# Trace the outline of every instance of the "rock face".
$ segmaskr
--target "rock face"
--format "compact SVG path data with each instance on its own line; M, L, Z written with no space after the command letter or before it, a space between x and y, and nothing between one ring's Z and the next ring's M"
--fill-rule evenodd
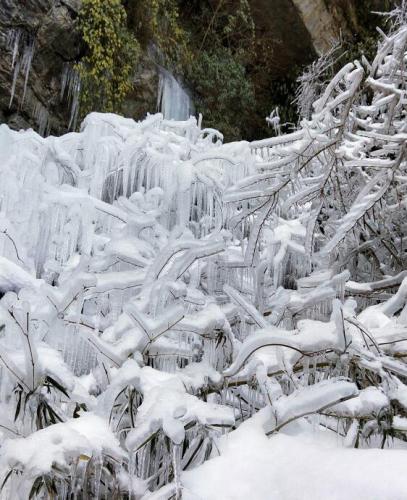
M75 21L80 4L78 0L55 1L51 0L1 0L0 5L0 50L3 55L0 59L0 121L5 121L16 128L31 126L38 128L50 128L55 132L65 130L69 112L67 103L61 102L60 94L62 73L65 64L78 58L80 48L80 41L74 31ZM13 84L13 77L15 77L15 91L11 105L10 100ZM26 78L27 80L24 101L23 98Z
M306 63L315 56L315 48L313 44L312 38L304 23L300 12L296 7L292 0L254 0L250 1L252 13L256 28L256 37L266 40L270 48L269 54L272 64L274 76L278 77L283 75L290 70L290 66Z
M314 48L320 54L326 52L332 45L332 40L337 40L341 37L350 37L362 29L367 27L362 24L370 13L375 11L384 12L391 8L391 3L387 0L292 0L299 13L306 28L311 37Z
M341 29L349 30L346 23L342 26L336 22L336 19L328 9L324 0L292 0L300 15L307 30L311 37L315 50L320 54L326 52L332 44L332 40L338 39Z
M67 90L62 97L61 85L64 69L77 60L83 48L75 27L81 0L0 0L0 111L0 122L6 122L14 128L32 127L44 134L66 132L70 119L72 104L69 99ZM293 66L309 62L315 54L325 51L333 38L337 38L340 33L349 34L358 29L358 11L362 0L250 0L257 33L265 37L270 45L270 53L276 77L283 75ZM142 57L134 81L134 89L128 97L125 108L128 116L139 118L157 109L158 69L147 52ZM387 0L369 0L379 10L385 6Z
M48 133L60 134L67 131L71 119L72 101L69 97L69 78L64 92L63 75L67 68L71 68L83 49L80 38L75 30L81 0L1 0L0 5L0 75L0 123L6 122L15 129L32 127L44 135ZM158 81L157 68L147 53L141 57L134 80L134 89L129 95L125 104L125 111L128 116L140 118L156 110ZM13 79L15 79L15 89L13 90Z

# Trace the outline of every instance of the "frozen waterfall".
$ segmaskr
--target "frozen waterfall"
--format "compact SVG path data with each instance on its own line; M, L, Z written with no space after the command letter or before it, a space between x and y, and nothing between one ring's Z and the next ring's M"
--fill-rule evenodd
M157 104L157 108L163 115L165 119L184 120L188 119L194 112L194 108L193 103L189 94L185 88L181 84L173 75L173 74L163 68L160 68L159 73L159 82Z

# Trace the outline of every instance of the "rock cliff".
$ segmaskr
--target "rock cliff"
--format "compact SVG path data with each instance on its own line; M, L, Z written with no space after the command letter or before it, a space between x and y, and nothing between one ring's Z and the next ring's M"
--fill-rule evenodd
M83 50L80 39L75 29L76 20L81 0L1 0L0 5L0 116L0 122L8 122L13 128L32 127L44 134L51 132L60 133L67 130L71 115L72 101L69 97L69 86L63 91L63 76L69 64L77 60ZM338 37L340 33L347 35L359 29L360 12L373 5L379 10L385 7L386 0L372 0L368 2L363 0L251 0L251 6L258 35L265 37L270 44L270 57L273 63L272 67L276 77L283 75L292 67L307 62L318 53L325 51L332 39ZM147 111L155 111L156 107L158 83L157 69L147 53L142 56L134 81L134 90L129 96L126 103L126 115L137 118L144 116Z

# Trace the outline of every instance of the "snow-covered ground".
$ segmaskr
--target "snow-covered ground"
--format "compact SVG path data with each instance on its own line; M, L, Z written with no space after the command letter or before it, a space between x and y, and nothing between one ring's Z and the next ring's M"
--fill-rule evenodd
M291 425L276 435L267 438L257 416L246 422L237 430L224 437L220 445L220 456L208 461L196 469L183 474L182 479L184 486L184 500L354 500L405 500L407 490L407 478L405 472L407 465L407 446L399 445L401 449L356 449L344 447L343 439L331 430L323 430L316 425L300 423Z

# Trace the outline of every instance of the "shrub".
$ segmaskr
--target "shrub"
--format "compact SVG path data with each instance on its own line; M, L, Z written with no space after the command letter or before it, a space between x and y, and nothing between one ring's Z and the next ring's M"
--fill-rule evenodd
M244 121L243 116L249 113L255 103L253 87L246 75L245 67L234 58L230 51L222 48L212 52L202 52L192 65L190 71L189 78L192 83L197 94L196 99L197 111L204 113L205 124L210 127L220 128L224 133L227 139L240 139L244 134L242 127Z

